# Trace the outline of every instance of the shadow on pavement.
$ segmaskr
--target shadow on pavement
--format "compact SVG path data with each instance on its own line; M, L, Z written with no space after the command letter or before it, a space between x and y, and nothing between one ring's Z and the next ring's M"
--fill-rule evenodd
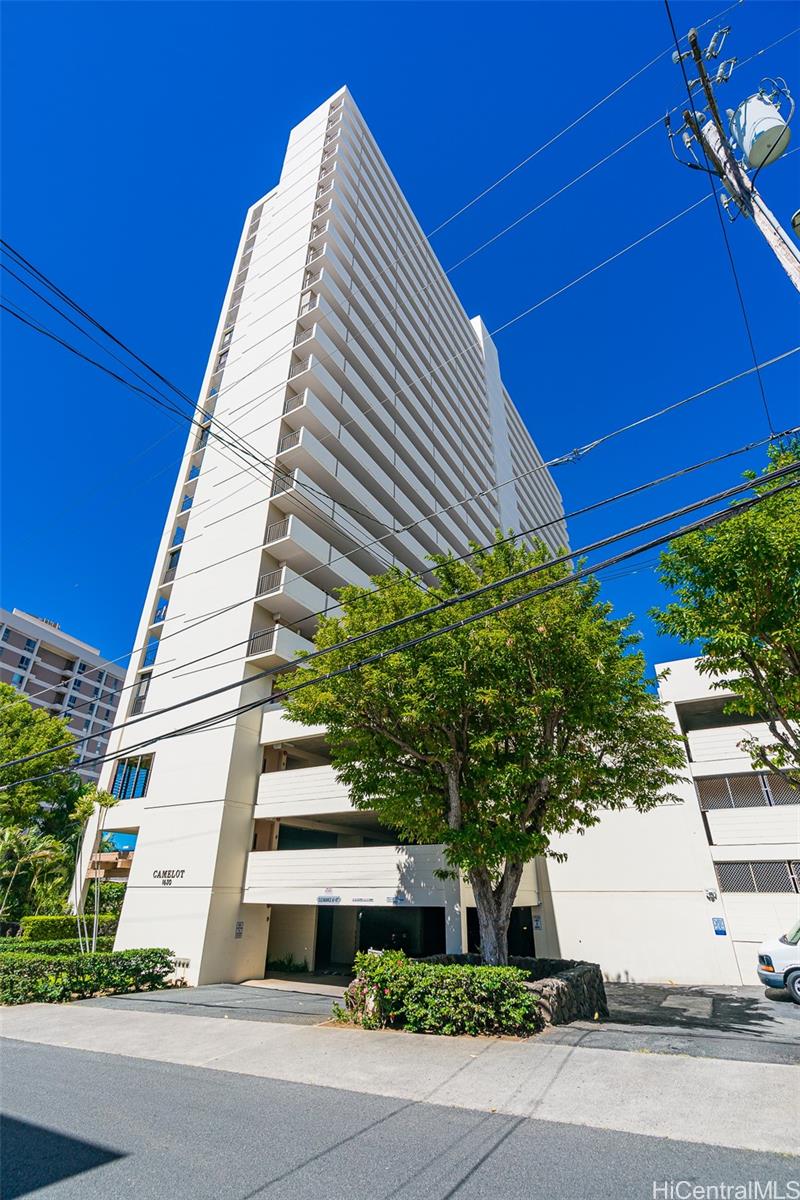
M785 1019L800 1019L800 1010L789 1001L788 1006L774 1001L772 989L756 988L727 989L708 987L675 987L633 983L615 984L606 984L610 1014L607 1024L621 1024L720 1034L746 1035L750 1037L774 1039Z
M0 1121L0 1143L2 1147L2 1159L0 1163L0 1194L4 1200L13 1200L57 1182L94 1169L126 1156L111 1149L8 1116L1 1116Z

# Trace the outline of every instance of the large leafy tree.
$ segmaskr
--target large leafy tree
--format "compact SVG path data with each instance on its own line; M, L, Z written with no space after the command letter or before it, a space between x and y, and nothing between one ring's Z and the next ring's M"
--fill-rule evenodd
M0 788L0 827L12 826L62 838L72 830L74 809L82 790L81 779L72 769L76 756L67 722L50 714L45 708L33 706L27 698L8 685L0 683ZM11 767L1 765L43 751L52 751L45 756ZM64 771L44 779L34 778L57 770Z
M686 535L672 543L660 558L660 581L675 594L675 600L653 614L660 630L701 651L700 671L713 678L712 687L736 694L726 710L745 714L767 724L771 738L748 737L740 744L749 751L753 767L776 772L800 789L800 490L795 485L718 526ZM765 471L800 462L800 441L794 440L772 446ZM757 475L748 471L756 493L762 493L776 484L759 484Z
M74 859L74 844L85 818L86 801L82 801L83 788L79 776L71 770L76 757L67 723L33 704L9 685L0 684L0 881L0 916L16 918L27 913L63 910ZM2 764L42 751L53 751L45 756L8 768ZM58 768L65 771L45 779L33 778Z
M464 871L474 890L484 961L506 962L508 926L524 865L536 856L552 854L551 839L570 830L589 830L606 810L632 806L644 813L665 799L683 761L682 747L644 675L644 663L628 618L615 618L600 597L597 581L570 581L550 592L327 681L311 684L287 698L290 716L307 724L325 724L334 766L357 808L372 810L407 841L442 844L449 869ZM342 594L343 616L321 620L315 644L325 649L400 617L420 613L409 625L330 652L318 663L298 670L291 682L307 684L323 671L334 671L537 586L566 578L567 566L549 566L530 579L502 584L487 594L434 614L421 613L427 606L546 562L549 553L541 543L531 547L500 541L465 562L435 558L436 583L428 592L396 569L375 580L375 590L348 588Z

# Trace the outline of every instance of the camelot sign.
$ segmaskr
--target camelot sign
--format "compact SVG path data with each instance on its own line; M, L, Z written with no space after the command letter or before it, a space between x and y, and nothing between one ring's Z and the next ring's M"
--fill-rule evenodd
M153 878L160 881L162 886L166 887L171 886L174 880L181 880L185 875L185 869L155 869L153 872Z

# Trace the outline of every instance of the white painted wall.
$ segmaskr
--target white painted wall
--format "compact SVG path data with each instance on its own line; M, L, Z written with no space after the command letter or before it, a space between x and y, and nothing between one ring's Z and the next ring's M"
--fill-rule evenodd
M444 865L441 848L437 846L342 846L328 849L251 852L248 859L244 898L246 904L294 905L325 904L359 905L372 904L383 906L398 903L410 905L444 906L449 882L437 879L433 873Z
M348 789L338 781L332 766L319 766L299 769L265 772L259 778L255 817L270 817L311 816L354 811L350 802Z

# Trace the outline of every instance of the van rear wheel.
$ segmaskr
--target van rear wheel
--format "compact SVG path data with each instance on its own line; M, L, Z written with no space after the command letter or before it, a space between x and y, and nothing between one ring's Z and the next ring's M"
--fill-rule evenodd
M785 982L785 987L794 1003L800 1005L800 971L795 971L786 977Z

